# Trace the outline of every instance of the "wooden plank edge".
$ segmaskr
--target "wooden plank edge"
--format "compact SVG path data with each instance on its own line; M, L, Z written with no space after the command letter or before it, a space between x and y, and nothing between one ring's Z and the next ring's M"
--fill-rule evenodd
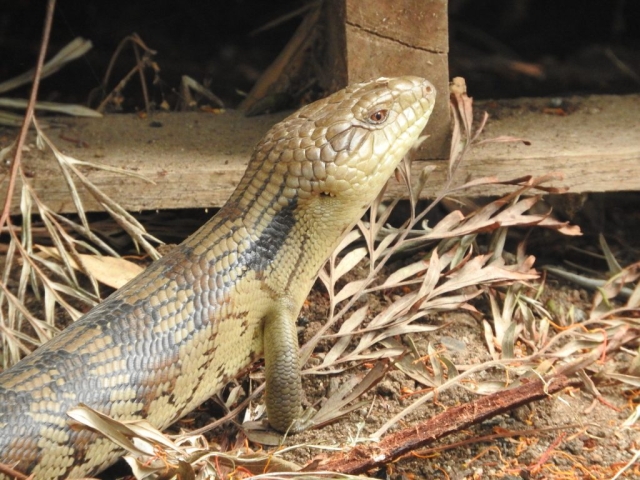
M83 160L100 162L110 166L132 170L152 180L154 184L111 172L82 168L89 178L107 194L132 211L174 208L205 208L222 206L241 177L253 146L272 124L282 118L283 114L260 119L246 119L236 112L229 113L213 119L195 114L168 114L162 119L169 127L161 134L148 128L148 124L114 116L95 121L82 119L69 121L66 129L83 133L92 128L98 131L121 127L122 133L121 142L106 146L96 139L96 145L83 149L63 148L64 152ZM460 184L472 178L495 175L505 180L526 175L541 175L554 171L564 171L565 179L557 184L568 187L574 193L607 191L640 190L640 126L623 118L617 120L617 113L609 108L640 104L640 95L622 97L591 97L583 100L583 107L588 111L592 103L598 105L598 114L560 120L535 113L534 126L524 133L517 130L517 121L489 120L486 136L519 135L538 138L531 147L502 144L488 145L475 149L462 165L454 184ZM24 160L30 182L39 193L41 200L57 212L74 212L74 207L66 186L50 154L37 153L33 145ZM435 165L435 169L423 193L424 197L434 197L445 182L447 167L444 161L421 160L414 162L413 169L418 175L425 165ZM199 130L183 144L181 138L162 143L166 136L181 136L181 130L171 131L171 122L183 123L194 122L194 128ZM99 205L84 188L79 188L85 211L101 210ZM468 195L493 195L503 193L497 186L471 190ZM386 193L390 196L406 196L406 188L393 183ZM12 213L19 213L20 189L19 184L12 205ZM66 143L51 133L51 137L61 149ZM6 192L7 169L4 165L3 187L0 192ZM564 128L562 136L554 134ZM575 138L569 139L569 131ZM536 99L540 104L546 100ZM599 137L594 138L597 129Z

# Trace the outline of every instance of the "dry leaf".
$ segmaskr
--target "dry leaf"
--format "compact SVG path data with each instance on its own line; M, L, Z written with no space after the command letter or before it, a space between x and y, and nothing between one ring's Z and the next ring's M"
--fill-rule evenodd
M144 271L144 268L130 261L120 257L120 258L82 254L77 254L80 260L86 269L86 271L100 282L113 288L117 289L121 287ZM39 245L38 249L55 258L60 258L59 253L57 249ZM74 269L84 271L73 258L70 263Z

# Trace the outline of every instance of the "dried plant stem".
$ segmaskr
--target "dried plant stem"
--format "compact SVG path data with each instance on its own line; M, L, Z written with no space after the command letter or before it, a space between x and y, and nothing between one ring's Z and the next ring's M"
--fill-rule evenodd
M144 68L151 65L150 56L155 54L156 52L147 47L138 34L134 33L121 41L111 59L102 83L102 89L105 93L116 60L120 55L127 44L131 43L136 59L136 64L114 88L100 103L96 110L99 112L103 112L107 105L124 87L128 83L132 76L137 73L140 75L141 85L147 113L150 113L150 102L144 72ZM140 49L144 50L144 55L140 57Z
M456 376L448 380L421 397L390 419L372 435L372 438L380 438L401 419L438 394L456 385L460 385L462 380L471 376L476 373L488 370L495 367L507 367L512 364L523 366L532 364L540 359L553 357L552 347L566 337L570 337L574 334L576 329L582 329L588 326L602 326L602 320L591 320L562 331L551 338L547 344L537 352L526 357L494 360L475 365ZM611 337L604 338L601 344L583 356L557 370L558 374L571 375L579 369L583 369L597 360L604 354L617 350L620 346L638 337L638 333L627 328L623 327ZM605 335L605 331L600 332Z
M0 220L0 228L4 227L10 213L12 199L15 188L15 184L17 173L21 163L22 151L33 115L43 66L49 41L56 1L54 0L48 0L42 38L31 91L24 118L15 147L15 152L11 163L10 170L9 181L5 203Z
M388 436L378 443L372 445L358 446L346 453L340 453L329 458L327 462L320 465L322 469L344 473L357 474L388 463L412 451L423 447L447 435L454 433L492 417L504 413L524 404L543 399L568 387L579 385L582 381L559 376L551 379L548 383L538 380L507 390L483 397L475 401L451 408L417 425L411 426Z
M389 249L379 261L372 267L359 292L352 296L346 304L341 308L337 314L334 314L333 301L329 319L319 330L301 349L301 357L303 365L308 360L318 342L334 324L348 312L362 295L366 293L367 288L378 276L380 272L394 252L394 249ZM448 184L433 202L419 214L409 221L407 225L402 228L399 236L394 243L399 246L407 237L411 231L449 192L449 181Z
M145 104L145 108L148 115L151 114L151 107L148 92L144 70L141 66L139 69L139 76L141 84L141 87ZM133 45L133 49L136 59L136 65L145 65L147 62L142 59L140 54L138 45L134 41Z
M559 368L556 374L543 380L535 380L516 387L487 396L460 406L451 408L436 416L418 425L411 426L388 436L372 446L359 446L346 453L340 453L329 458L320 467L324 469L351 474L360 473L395 460L400 457L445 436L527 403L545 398L569 386L576 386L583 383L579 378L568 379L565 375L570 375L593 364L604 354L611 354L625 344L638 338L638 333L624 327L597 348L578 359ZM545 352L563 336L568 335L569 329L557 334L543 350L527 358L519 359L522 364ZM382 427L374 436L396 423L399 418L395 417ZM451 383L480 369L476 367L447 382ZM484 363L482 367L490 365L506 365L504 360ZM590 325L598 321L590 321ZM443 384L438 390L447 385Z
M240 413L253 401L262 393L266 386L266 384L262 383L249 394L244 400L223 416L204 426L193 430L189 430L187 434L188 436L201 435L214 429L232 420Z
M8 465L3 463L0 463L0 473L1 473L9 477L9 478L13 478L17 480L26 480L31 477L29 477L15 470Z

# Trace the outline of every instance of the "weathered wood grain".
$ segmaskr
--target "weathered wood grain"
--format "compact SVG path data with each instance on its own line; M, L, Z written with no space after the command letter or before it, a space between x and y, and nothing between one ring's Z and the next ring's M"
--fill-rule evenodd
M285 114L247 118L236 112L229 111L218 115L199 113L158 113L150 120L131 115L108 116L102 119L69 119L59 120L65 125L49 129L47 133L62 151L79 159L124 168L142 174L156 184L108 172L80 167L93 182L126 208L134 211L176 208L203 208L221 206L240 179L254 145L271 125L282 119ZM492 115L481 138L509 135L529 138L531 145L504 143L485 144L474 149L459 170L454 183L458 185L471 178L494 175L506 180L528 174L540 175L555 171L564 171L565 179L555 184L569 186L572 192L640 190L640 95L578 97L567 99L573 111L564 117L544 113L548 99L523 99L484 103ZM24 159L25 168L40 198L57 212L75 211L67 189L51 152L38 152L32 138ZM446 179L447 163L441 160L414 161L414 170L419 171L428 163L436 166L423 193L426 197L436 195ZM100 207L85 190L81 189L83 202L89 212ZM3 164L0 197L3 203L7 182L7 166ZM487 195L500 193L498 186L475 189L474 194ZM387 195L406 195L405 187L395 184L388 190ZM12 213L19 213L19 184L12 205ZM67 139L86 141L86 146L78 146ZM11 135L3 135L6 144L11 140ZM152 121L162 126L150 127Z

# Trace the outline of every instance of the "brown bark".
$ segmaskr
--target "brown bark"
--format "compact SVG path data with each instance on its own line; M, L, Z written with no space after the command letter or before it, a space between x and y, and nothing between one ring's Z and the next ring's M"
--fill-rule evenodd
M348 452L335 455L319 465L313 465L318 469L353 474L362 473L390 462L409 452L423 447L447 435L454 433L525 404L543 399L560 391L569 386L577 386L582 382L578 379L569 379L563 376L557 376L550 379L546 384L537 380L481 398L473 402L451 408L417 425L406 428L396 433L388 435L381 442L356 447Z

